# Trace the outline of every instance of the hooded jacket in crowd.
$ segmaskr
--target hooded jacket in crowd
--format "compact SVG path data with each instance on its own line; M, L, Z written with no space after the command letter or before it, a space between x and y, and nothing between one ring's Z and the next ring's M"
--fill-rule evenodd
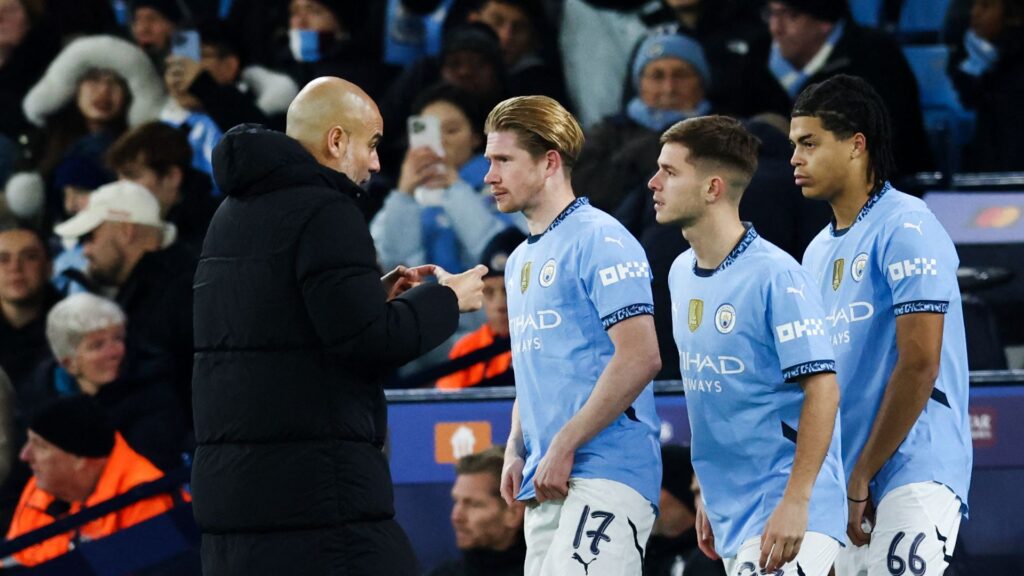
M194 410L197 445L193 475L194 514L203 533L203 572L207 575L415 575L415 560L408 540L394 519L392 483L384 448L387 416L381 376L439 344L456 331L459 308L454 291L430 282L387 302L372 240L355 198L363 191L342 174L320 165L296 140L249 124L229 131L214 152L214 178L226 197L210 225L194 282L195 322Z

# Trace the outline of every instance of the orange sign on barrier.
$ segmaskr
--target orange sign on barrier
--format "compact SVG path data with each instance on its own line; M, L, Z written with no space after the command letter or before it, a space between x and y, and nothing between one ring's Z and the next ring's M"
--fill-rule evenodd
M468 422L444 422L436 423L434 427L435 443L435 462L442 464L454 464L459 458L485 450L493 445L491 423L487 421L470 421Z

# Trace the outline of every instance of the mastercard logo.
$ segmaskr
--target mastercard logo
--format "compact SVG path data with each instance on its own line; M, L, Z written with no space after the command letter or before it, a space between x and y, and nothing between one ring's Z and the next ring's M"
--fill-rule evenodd
M1013 225L1020 219L1022 211L1020 207L1014 206L999 206L995 207L990 207L980 211L974 220L974 226L981 228L1004 228Z

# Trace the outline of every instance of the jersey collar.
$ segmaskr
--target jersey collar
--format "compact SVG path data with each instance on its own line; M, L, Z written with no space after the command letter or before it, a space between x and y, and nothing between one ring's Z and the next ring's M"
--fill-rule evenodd
M694 273L700 277L710 277L730 267L736 260L750 245L759 236L751 222L743 222L746 232L733 249L722 262L718 267L712 270L698 267L696 257L694 257L693 266Z
M581 207L589 205L589 200L586 196L578 197L565 208L551 223L543 233L536 235L531 235L528 239L528 243L533 244L560 224L570 215Z
M831 236L836 237L842 236L856 224L865 218L871 210L878 202L884 194L892 188L891 184L887 180L880 191L871 196L862 208L853 224L846 228L841 230L836 230L836 223L834 214L830 222L829 229Z

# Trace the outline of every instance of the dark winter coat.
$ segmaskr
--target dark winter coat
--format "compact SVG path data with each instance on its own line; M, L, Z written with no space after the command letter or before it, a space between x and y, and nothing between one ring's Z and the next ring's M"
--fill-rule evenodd
M206 576L301 574L305 576L374 574L400 576L417 571L410 544L394 519L393 494L388 462L382 451L387 433L382 374L443 343L457 328L458 306L454 291L436 284L423 284L388 302L368 227L354 199L362 190L342 174L321 166L296 140L252 125L241 125L228 132L213 153L215 181L227 196L211 222L194 282L195 309L194 411L197 446L192 481L195 517L204 534L203 566Z
M637 123L624 114L618 114L606 118L589 130L577 163L572 170L572 185L576 194L589 197L592 205L608 212L614 212L626 197L638 187L645 187L647 181L657 170L657 160L661 150L660 133Z
M183 172L183 181L180 189L182 197L181 201L170 208L166 216L165 221L175 224L177 230L177 241L198 257L202 247L206 232L219 203L211 194L212 183L209 176L188 166Z
M112 425L121 433L132 448L162 470L170 471L182 467L182 454L185 449L185 437L184 422L178 402L171 385L165 381L130 381L120 378L101 387L94 397L99 404L104 407ZM61 396L77 394L81 391L72 377L64 371L60 378L66 380L67 389L59 390L57 370L61 370L56 359L50 358L38 367L32 378L18 394L18 410L21 416L21 425L26 425L37 411ZM128 354L124 366L133 364L133 354Z
M0 313L0 367L8 376L17 393L25 381L31 378L34 370L51 355L45 332L48 312L62 297L52 286L47 284L43 307L35 319L18 329L10 325L4 316Z
M28 33L21 44L11 52L8 58L0 67L0 108L3 112L0 116L0 135L4 135L15 141L28 123L22 109L22 101L29 90L40 78L49 64L56 56L60 48L59 40L47 26L34 26Z
M952 57L950 73L964 106L977 111L977 122L974 137L966 150L965 167L968 171L986 172L991 171L1024 171L1024 89L1024 27L1009 27L995 42L999 52L999 58L993 67L979 77L969 76L958 69L966 54L961 50Z
M887 106L891 122L893 138L893 148L899 173L904 175L934 169L934 163L920 107L920 93L914 75L898 44L889 36L879 31L858 26L848 21L845 30L823 68L808 80L808 86L839 74L847 74L862 77L873 86Z
M171 247L147 253L141 258L118 291L115 300L126 313L126 343L137 352L137 361L123 376L130 380L161 379L172 383L186 417L190 407L191 379L192 323L188 312L192 307L191 281L196 267L196 258L189 248L176 241Z
M896 41L884 32L847 22L845 30L821 69L806 81L804 88L840 74L846 74L863 78L876 90L886 106L890 117L893 141L892 145L899 174L906 175L934 169L934 160L925 129L920 104L920 92L912 70ZM777 96L766 93L770 90L785 92L776 81L754 88L762 92L760 97L774 102ZM753 56L768 62L767 47Z

